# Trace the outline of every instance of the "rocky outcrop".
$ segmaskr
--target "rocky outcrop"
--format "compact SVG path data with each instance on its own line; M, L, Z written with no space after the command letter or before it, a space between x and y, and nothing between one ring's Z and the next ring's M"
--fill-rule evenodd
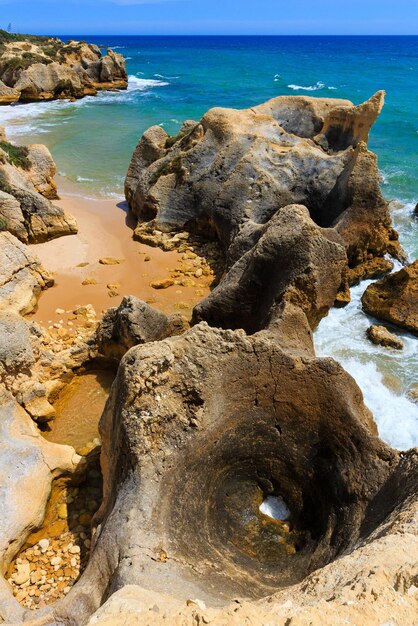
M416 504L414 493L417 475L417 459L413 452L401 456L377 439L374 423L352 378L331 359L317 359L307 348L303 355L278 343L276 331L263 331L248 337L243 331L219 330L200 323L184 335L132 348L123 358L100 426L103 442L104 502L94 521L94 546L88 567L76 586L43 617L45 625L66 620L80 625L109 597L108 603L91 620L91 624L120 618L136 623L138 602L143 607L157 607L151 615L157 625L164 612L169 623L183 623L199 614L199 622L229 623L228 616L239 609L236 623L262 624L264 612L283 618L283 624L302 607L303 614L324 619L324 613L334 617L356 600L365 600L375 587L373 610L384 610L389 596L384 592L389 580L402 580L390 596L392 607L402 606L405 616L412 613L413 599L408 591L413 584L411 551L416 542L412 522ZM283 522L259 511L265 497L282 497L291 512ZM334 592L344 597L323 608ZM229 605L237 597L240 604Z
M244 111L216 108L208 111L199 123L186 122L177 137L170 138L161 127L153 127L144 134L136 149L126 178L125 193L129 206L138 219L136 237L140 240L153 229L167 232L187 230L218 238L226 249L229 269L256 245L270 220L278 217L285 207L295 204L306 206L314 223L323 228L333 228L340 236L346 250L348 262L343 279L350 281L350 272L354 270L353 282L376 271L376 258L382 260L385 253L402 256L396 233L392 227L388 207L380 191L376 157L367 150L368 134L383 105L384 93L380 91L368 101L356 107L349 101L303 97L278 97L262 105Z
M416 261L397 272L388 276L382 280L369 285L362 297L363 310L368 314L378 319L392 323L414 333L418 334L418 261Z
M45 288L53 284L53 279L42 267L39 260L32 254L28 248L9 233L2 232L0 236L0 309L22 314L27 314L34 310L41 291Z
M8 142L3 131L0 143L0 230L7 230L24 242L37 243L65 235L77 233L77 225L73 217L67 213L61 208L51 203L50 199L58 198L54 176L56 172L56 168L48 149L42 145L33 145L28 147L16 146Z
M268 326L275 318L283 303L290 303L300 308L305 314L313 329L334 303L341 280L341 273L346 263L346 256L342 240L333 230L320 228L312 221L306 208L298 205L291 205L278 211L261 230L257 243L236 262L226 276L208 297L194 308L194 321L206 321L212 325L225 328L242 328L251 333Z
M393 333L390 332L386 327L377 325L371 325L367 330L367 336L371 342L377 345L381 345L384 347L393 348L398 350L402 350L404 346L403 341Z
M81 460L71 447L51 444L42 437L29 416L0 385L0 481L1 485L0 500L2 512L0 519L0 565L3 572L24 542L29 532L38 526L42 521L53 478L63 473L73 472ZM24 611L12 597L10 587L5 583L4 579L0 579L0 615L7 614L10 620L22 619ZM21 571L23 578L25 573Z
M63 98L78 98L88 95L94 95L101 89L126 89L128 82L124 57L110 50L103 57L99 47L83 42L72 41L65 43L56 38L10 35L2 31L0 51L0 103L8 103L18 101L25 102Z
M186 330L187 324L180 314L175 314L167 316L136 297L128 296L123 299L121 305L117 308L108 309L99 325L96 335L96 340L99 353L107 357L120 360L129 349L136 345L160 340L172 335L179 335Z

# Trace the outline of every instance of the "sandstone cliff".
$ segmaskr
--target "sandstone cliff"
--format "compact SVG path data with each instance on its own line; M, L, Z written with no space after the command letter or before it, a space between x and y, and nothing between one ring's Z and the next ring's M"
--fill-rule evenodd
M19 101L24 102L62 98L78 98L88 95L94 95L101 89L127 89L127 76L125 62L122 56L109 49L104 57L98 46L76 41L65 43L56 38L10 34L0 30L0 103L7 104Z

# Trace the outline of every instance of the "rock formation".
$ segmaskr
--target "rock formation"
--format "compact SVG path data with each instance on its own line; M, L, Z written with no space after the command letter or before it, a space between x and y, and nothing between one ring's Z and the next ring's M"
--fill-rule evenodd
M0 310L6 310L24 314L30 313L35 307L40 294L43 289L53 284L53 279L42 267L38 259L32 254L28 248L9 233L0 231Z
M218 238L227 251L229 269L255 246L273 217L278 222L285 207L295 204L306 206L314 223L323 228L331 228L339 235L347 253L348 263L342 278L346 285L376 271L376 258L387 264L383 257L387 252L399 257L403 255L392 227L387 203L380 192L376 157L367 150L368 134L383 105L384 93L380 92L358 107L348 101L302 97L278 97L264 104L244 111L216 108L207 112L199 123L186 122L177 137L170 138L161 127L154 127L144 133L133 156L126 180L125 193L129 206L138 219L137 239L153 230L169 232L187 230Z
M377 325L371 325L367 330L367 336L371 342L377 345L381 345L385 347L393 348L398 350L402 350L404 346L403 341L393 333L390 332L386 327Z
M172 335L179 335L187 328L187 324L180 314L175 314L168 316L135 297L131 296L124 298L119 307L108 309L98 327L95 339L99 353L107 357L120 360L129 349L136 345L154 341L158 341Z
M98 46L76 41L65 43L56 38L10 34L0 30L0 103L6 104L18 101L25 102L63 98L78 98L88 95L94 95L101 89L126 89L128 82L124 57L109 49L104 57Z
M55 183L53 178L56 172L55 165L47 148L42 145L34 145L27 147L16 146L8 142L3 129L0 129L1 138L0 143L0 230L7 230L25 243L37 243L65 235L77 233L77 225L73 217L60 208L49 201L58 197Z
M362 303L364 311L368 314L378 319L392 323L414 333L418 333L418 261L416 261L397 272L386 277L382 280L371 284L366 290L362 298Z

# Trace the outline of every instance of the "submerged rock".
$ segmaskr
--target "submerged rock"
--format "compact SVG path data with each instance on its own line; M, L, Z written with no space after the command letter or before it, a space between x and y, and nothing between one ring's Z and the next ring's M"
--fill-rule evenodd
M371 325L367 330L367 335L372 343L386 347L390 347L398 350L402 350L404 346L403 341L393 333L391 333L385 326Z
M368 314L378 319L392 323L414 333L418 334L418 260L409 265L379 281L369 285L362 297L362 302L363 310Z
M101 89L126 89L128 82L124 57L109 49L104 57L98 46L76 41L63 42L57 38L29 36L22 35L20 40L15 33L7 42L8 34L4 31L0 61L0 103L40 101L61 98L78 98L88 95L94 95Z

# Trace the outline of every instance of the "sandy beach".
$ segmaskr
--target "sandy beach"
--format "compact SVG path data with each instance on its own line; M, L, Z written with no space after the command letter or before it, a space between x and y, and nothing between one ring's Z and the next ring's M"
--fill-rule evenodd
M167 279L180 263L182 256L176 252L167 252L132 240L133 224L123 200L83 197L76 185L62 178L58 178L60 200L54 202L76 217L79 230L78 234L59 238L45 243L32 245L31 249L38 255L44 267L54 275L56 285L42 293L36 313L30 318L40 323L47 325L69 317L77 306L91 304L99 316L108 308L118 306L125 295L133 295L144 300L166 313L180 312L189 318L193 306L209 292L208 277L192 278L193 286L186 287L174 285L166 289L157 290L151 287L151 282ZM113 265L103 265L98 261L104 258L112 258L121 262ZM57 309L65 310L65 314L57 313ZM96 284L81 284L90 280Z

